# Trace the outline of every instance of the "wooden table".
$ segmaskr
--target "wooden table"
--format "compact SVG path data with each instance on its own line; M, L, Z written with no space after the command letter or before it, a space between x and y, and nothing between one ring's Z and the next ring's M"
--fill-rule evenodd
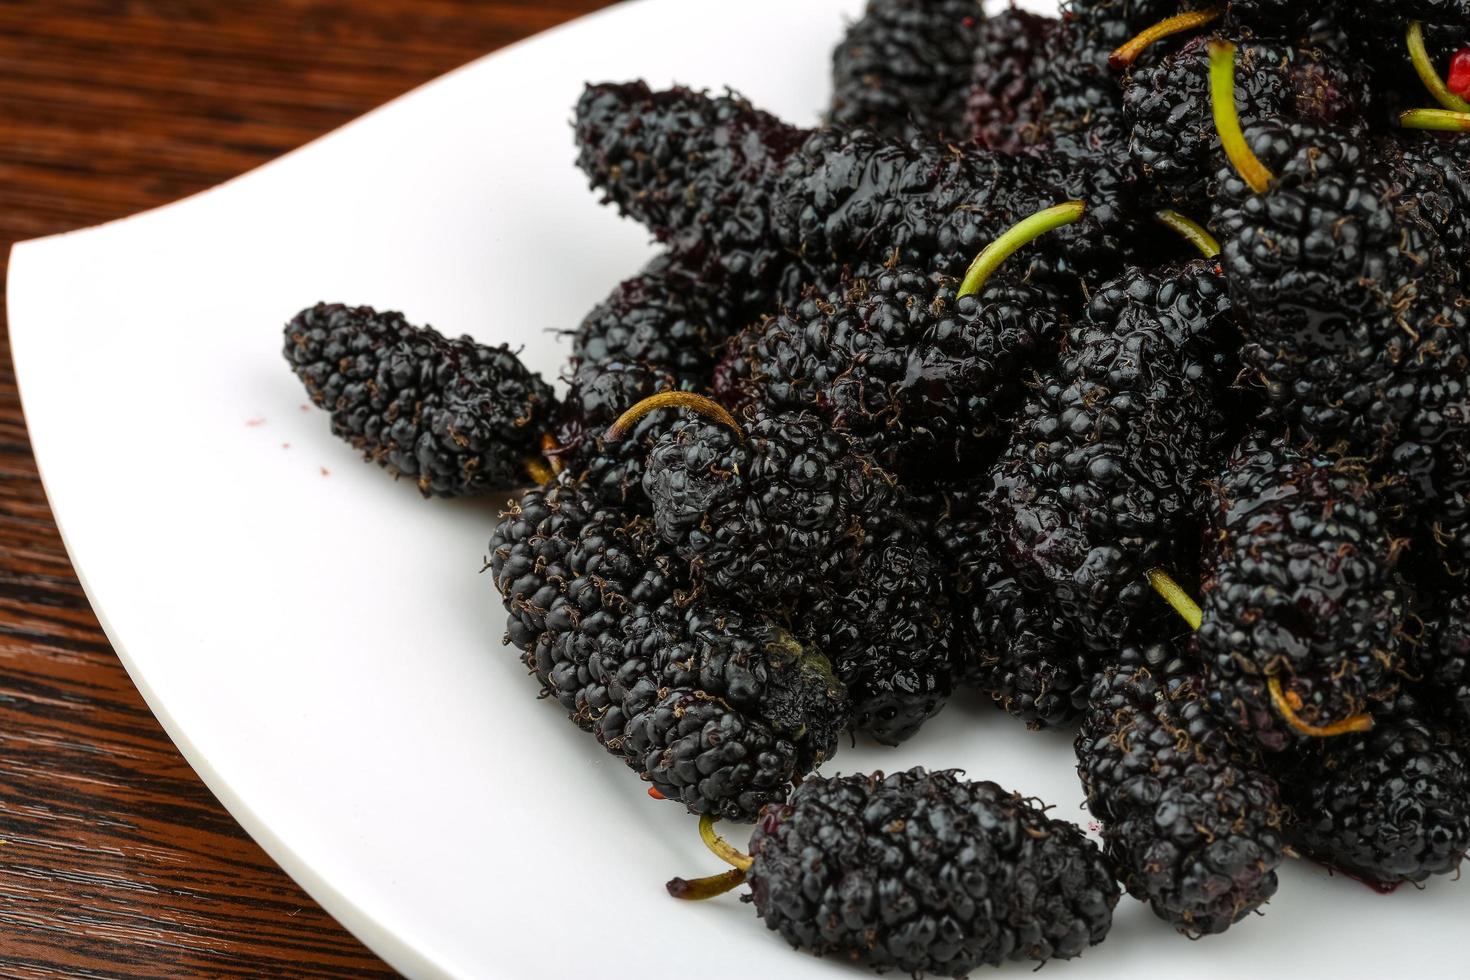
M138 695L91 612L56 531L32 458L10 362L7 334L0 342L0 975L7 977L142 975L380 975L388 969L330 918L247 837L180 756ZM380 103L477 56L610 2L592 0L0 0L0 284L10 243L128 215L212 186L330 130Z

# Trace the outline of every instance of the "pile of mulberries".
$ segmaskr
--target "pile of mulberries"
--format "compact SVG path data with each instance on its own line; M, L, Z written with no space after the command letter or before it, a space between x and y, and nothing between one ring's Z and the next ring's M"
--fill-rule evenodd
M1457 872L1470 843L1470 131L1470 6L1463 0L1067 0L1056 19L967 0L871 0L831 55L832 98L817 128L793 126L731 92L596 81L572 107L576 162L599 199L645 227L660 251L562 332L568 355L559 386L528 369L513 350L450 337L371 308L318 303L286 324L283 354L336 435L426 496L487 496L498 509L483 570L508 615L504 633L540 694L645 782L649 795L699 814L703 836L734 870L669 886L679 898L711 897L746 881L758 915L793 946L908 972L959 976L980 965L1074 957L1105 937L1123 891L1191 938L1222 934L1268 909L1287 858L1307 859L1383 890ZM1101 845L1026 797L945 769L833 776L832 761L851 740L907 743L965 689L1029 727L1074 731L1080 781ZM755 823L747 855L714 834L716 819Z

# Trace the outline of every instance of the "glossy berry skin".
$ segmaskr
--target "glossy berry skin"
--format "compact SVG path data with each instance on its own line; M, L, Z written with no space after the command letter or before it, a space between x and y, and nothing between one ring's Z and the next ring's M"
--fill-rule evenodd
M1230 731L1217 720L1189 683L1160 683L1146 667L1119 667L1097 676L1076 746L1078 768L1087 796L1088 809L1102 822L1106 852L1128 891L1183 934L1195 937L1223 932L1258 909L1277 889L1276 867L1284 860L1283 812L1277 783L1233 743ZM1159 653L1125 650L1121 659L1132 662L1171 659L1161 644Z
M579 166L598 190L624 214L644 224L659 239L698 257L702 278L708 287L728 289L732 306L760 305L783 273L788 260L769 235L771 175L806 135L732 94L716 97L682 88L654 91L642 82L589 85L577 105L574 126Z
M993 489L989 506L1005 544L1005 557L1025 587L1048 594L1089 644L1100 650L1113 649L1141 617L1158 610L1144 576L1149 568L1168 563L1193 521L1204 480L1216 469L1228 431L1223 390L1235 374L1227 368L1230 304L1211 266L1194 261L1181 267L1132 271L1095 293L1084 321L1070 332L1062 359L1027 400L1009 444L992 471Z
M1020 153L1039 140L1039 116L1044 102L1037 83L1042 65L1051 52L1051 41L1060 21L1056 19L1009 7L997 12L978 26L974 65L966 111L970 137L980 147L1003 153Z
M1424 149L1385 155L1340 131L1302 123L1250 126L1246 135L1279 179L1266 195L1253 195L1237 177L1222 178L1217 224L1223 239L1222 261L1234 300L1246 315L1242 362L1272 407L1273 416L1291 427L1297 440L1326 449L1339 447L1365 460L1385 486L1384 500L1408 524L1421 523L1423 534L1452 566L1462 561L1470 545L1470 440L1464 423L1470 416L1469 305L1456 284L1456 170L1451 168L1418 178L1414 173L1436 168L1430 160L1414 160Z
M765 803L784 799L792 783L832 754L851 714L845 692L827 660L763 614L705 601L674 601L691 593L686 566L658 541L647 521L601 505L567 473L551 485L527 493L505 514L491 541L488 568L511 616L507 636L541 684L543 697L554 698L577 724L669 798L695 811L750 821Z
M1225 163L1210 104L1208 38L1198 37L1154 63L1138 67L1129 74L1122 98L1131 161L1162 202L1185 211L1196 210L1208 199L1215 174ZM1280 42L1246 42L1237 46L1235 100L1241 119L1303 118L1325 122L1359 123L1367 108L1366 74L1351 72L1339 53L1325 46L1302 46Z
M786 804L767 807L751 839L750 899L764 921L794 946L820 955L859 959L877 968L959 977L979 966L1015 960L1042 961L1075 957L1107 936L1119 892L1097 848L1075 826L1047 817L1040 807L989 782L963 782L955 773L914 770L900 773L807 779Z
M673 413L668 410L653 411L643 417L619 440L606 439L606 432L623 413L647 397L676 388L673 376L636 363L613 361L599 366L583 365L573 377L552 436L553 445L545 449L545 456L572 473L585 488L602 502L630 512L647 512L647 501L640 488L644 464L648 452Z
M1470 722L1470 596L1461 591L1436 594L1422 613L1424 627L1417 641L1404 646L1405 673L1414 683L1415 690L1423 699L1463 726Z
M1465 260L1470 254L1470 159L1459 142L1435 134L1404 132L1379 140L1374 147L1387 163L1391 178L1399 190L1399 200L1412 208L1413 215L1430 226L1443 244L1448 255L1458 257L1452 264L1458 267L1461 290L1470 284L1470 263Z
M738 434L719 422L688 415L664 432L646 458L643 484L659 534L691 564L696 580L716 593L759 603L785 603L825 587L841 587L852 577L860 534L858 520L868 492L886 487L888 479L870 458L852 454L847 440L812 415L758 414Z
M598 370L615 363L633 363L671 375L680 389L703 390L709 387L716 356L729 336L743 326L745 313L731 304L728 294L712 287L703 279L703 254L670 252L655 257L638 275L619 283L603 301L591 310L572 334L572 361L577 370Z
M1267 678L1276 677L1300 720L1322 728L1366 712L1394 690L1405 601L1393 577L1393 552L1367 475L1349 463L1309 457L1283 444L1249 440L1236 450L1216 484L1200 598L1204 621L1195 637L1208 676L1204 691L1223 719L1270 750L1279 751L1304 736L1288 725L1271 700Z
M551 601L544 618L546 629L522 659L543 684L543 697L555 697L577 726L604 737L618 732L622 722L622 691L616 678L627 658L624 624L643 610L654 609L669 601L677 587L685 586L682 566L660 548L645 521L629 522L619 510L601 509L583 526L565 557L567 576L558 583L559 594Z
M1378 719L1373 731L1312 744L1278 761L1280 785L1294 817L1288 828L1292 844L1311 857L1383 889L1457 871L1470 844L1470 767L1463 743L1442 723L1419 711L1395 710Z
M1121 99L1121 77L1108 61L1113 51L1143 29L1180 11L1177 0L1070 0L1064 5L1061 22L1051 44L1052 56L1042 61L1039 84L1044 106L1041 117L1041 131L1044 142L1068 141L1081 154L1110 155L1122 150Z
M450 340L430 327L414 327L400 314L338 304L319 304L300 313L285 326L283 354L315 405L331 413L332 431L396 477L410 478L425 497L475 496L525 483L524 461L538 452L541 435L558 407L551 387L526 368L508 346L488 347L465 337Z
M963 150L936 142L899 142L864 131L818 131L814 132L786 160L777 175L771 226L781 246L813 263L893 263L960 278L977 255L1017 221L1043 208L1069 200L1087 200L1089 209L1081 221L1056 231L1006 263L1013 281L1029 276L1036 283L1065 291L1077 289L1077 277L1100 279L1117 270L1126 242L1136 244L1128 194L1120 168L1082 156L1046 155L1007 156L977 149Z
M568 560L584 529L594 522L616 521L617 516L602 506L598 498L568 473L545 486L527 491L516 500L508 502L491 537L485 571L489 571L510 615L505 641L524 652L532 651L539 637L546 631L546 614L567 583L576 577Z
M749 327L733 345L741 364L742 401L758 401L778 411L814 411L850 437L856 447L902 475L931 470L941 460L949 473L978 467L985 449L1023 397L1027 369L1053 360L1065 325L1057 297L1038 287L996 281L982 295L957 298L958 282L905 267L875 270L867 280L850 280L826 295L811 295L794 308Z
M946 560L958 622L957 640L965 679L990 697L1007 712L1035 727L1064 727L1074 722L1085 708L1087 695L1098 658L1078 637L1074 625L1047 592L1033 592L1022 585L1005 556L1003 539L994 525L983 484L950 488L933 507L940 511L933 530L934 538Z
M944 564L919 522L894 506L870 508L861 518L863 537L858 553L858 568L850 585L823 594L795 616L796 629L808 637L811 646L826 653L852 701L852 726L884 744L896 745L915 735L923 723L943 709L954 687L958 670L954 614L947 596Z
M894 137L961 135L967 83L971 73L978 27L985 17L984 5L976 0L869 0L864 15L850 26L832 56L833 95L827 122L835 127L865 127Z
M1306 344L1329 350L1342 347L1354 337L1353 321L1382 313L1390 298L1383 288L1423 277L1425 260L1438 261L1440 244L1430 229L1412 221L1396 206L1398 195L1383 168L1377 165L1369 145L1343 129L1308 123L1271 120L1246 126L1245 136L1252 149L1277 178L1268 194L1255 194L1230 167L1220 170L1215 224L1222 243L1221 259L1234 301L1248 319L1247 339L1258 343L1299 349Z
M630 663L647 667L635 685L623 684L622 714L626 720L616 748L668 798L684 802L693 811L744 820L753 819L761 806L782 799L791 784L836 753L839 735L849 724L850 708L846 693L825 656L761 613L697 600L687 605L671 602L625 623Z

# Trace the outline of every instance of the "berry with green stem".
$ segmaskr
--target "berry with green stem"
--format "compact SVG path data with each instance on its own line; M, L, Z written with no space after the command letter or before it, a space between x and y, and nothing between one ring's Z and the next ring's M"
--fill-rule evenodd
M1105 938L1120 894L1097 847L1073 825L1048 817L1041 805L1005 791L992 782L965 782L956 773L913 770L901 773L807 778L786 804L767 806L752 836L748 856L719 839L707 821L700 835L735 870L706 879L672 881L667 890L678 899L708 899L747 881L758 916L794 946L822 955L859 959L879 968L959 977L981 965L1073 958Z
M741 378L737 401L761 405L772 411L810 411L823 417L886 467L907 479L924 481L938 458L955 470L974 471L985 463L988 447L1023 394L1025 369L1049 362L1065 327L1058 297L1015 276L991 279L1002 262L1022 248L1037 249L1040 236L1078 221L1086 211L1081 201L1044 209L998 236L972 263L964 284L905 265L876 270L747 329L731 347Z

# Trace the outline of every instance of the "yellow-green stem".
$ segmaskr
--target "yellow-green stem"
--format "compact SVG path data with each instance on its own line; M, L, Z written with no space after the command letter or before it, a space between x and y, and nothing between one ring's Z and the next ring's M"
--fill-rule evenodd
M1258 194L1267 192L1275 176L1256 156L1247 142L1241 126L1235 101L1235 76L1236 46L1230 42L1212 41L1209 47L1211 100L1215 124L1227 157L1251 189Z
M1400 124L1401 128L1452 132L1470 132L1470 113L1431 109L1418 109L1405 112L1400 116Z
M1223 10L1219 7L1211 7L1200 10L1182 13L1168 18L1147 28L1114 51L1109 58L1110 68L1119 69L1130 66L1146 48L1158 41L1170 36L1207 25L1221 16Z
M994 273L1011 255L1043 234L1077 221L1084 215L1087 205L1081 201L1072 201L1044 209L1023 220L1008 230L983 250L970 266L961 285L958 296L962 297L979 293Z
M1220 254L1221 248L1220 244L1203 225L1178 212L1171 210L1163 210L1156 213L1156 218L1159 222L1177 233L1194 246L1207 258L1215 258Z
M1202 622L1202 610L1198 605L1172 577L1162 569L1156 568L1148 571L1147 576L1149 583L1162 598L1190 625L1191 629L1198 630Z
M718 818L707 814L701 816L699 822L699 831L702 839L709 850L726 862L742 872L748 871L753 862L752 858L729 843L714 831L714 826Z
M681 408L688 409L726 426L743 439L743 431L740 425L724 407L707 397L690 392L668 391L649 396L625 411L603 435L607 441L617 441L624 437L639 420L654 411L665 408Z
M1318 726L1306 722L1297 715L1296 708L1282 688L1279 677L1273 675L1268 678L1268 688L1274 706L1291 728L1304 735L1317 738L1335 737L1346 734L1363 732L1373 729L1373 720L1370 715L1361 714L1324 726Z
M1435 66L1425 44L1422 22L1414 21L1408 27L1406 40L1413 67L1430 93L1446 110L1459 113L1470 113L1470 102L1451 92Z

